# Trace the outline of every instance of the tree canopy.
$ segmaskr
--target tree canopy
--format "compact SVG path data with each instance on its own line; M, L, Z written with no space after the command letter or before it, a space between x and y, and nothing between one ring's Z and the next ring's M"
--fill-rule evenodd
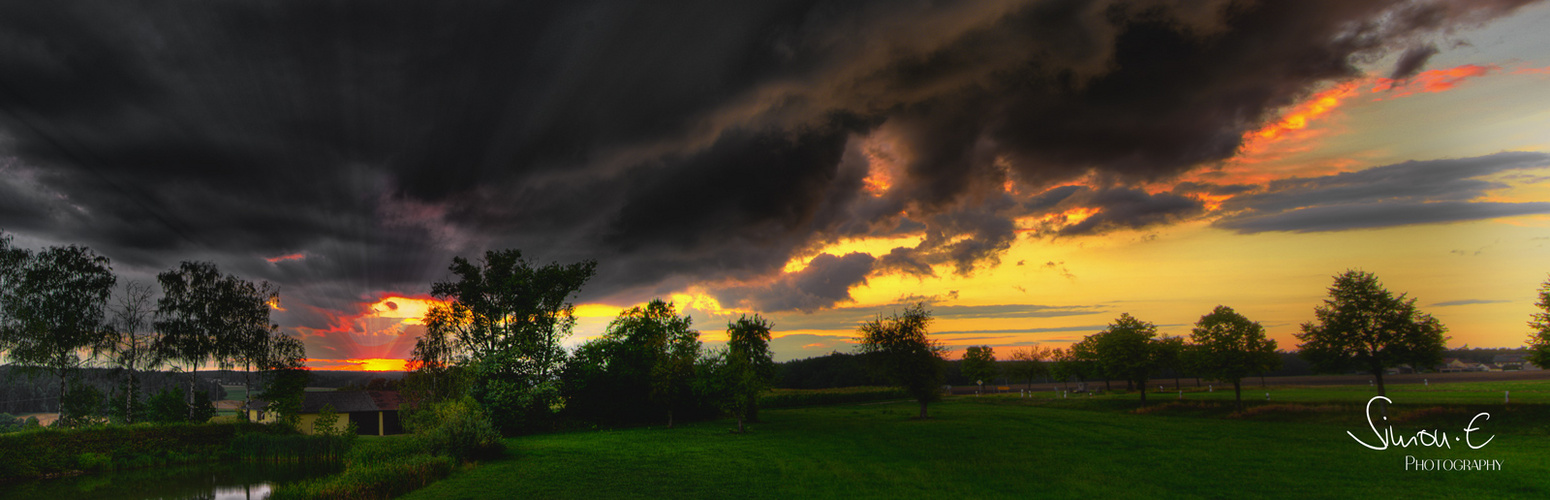
M4 282L0 294L0 348L7 352L10 360L19 365L39 368L57 376L60 384L58 404L63 418L67 375L86 360L79 355L82 351L102 343L109 334L105 319L108 300L116 283L108 259L80 246L50 247L36 254L10 247L9 238L0 240L0 277Z
M1257 322L1252 321L1227 306L1219 305L1210 313L1199 318L1192 331L1191 339L1200 358L1197 367L1203 375L1214 379L1233 382L1238 406L1242 407L1241 388L1241 379L1246 376L1276 369L1280 364L1280 358L1276 352L1277 344L1273 339L1267 338L1264 327Z
M940 398L945 364L942 354L946 349L926 334L933 315L921 302L908 307L901 313L897 312L886 318L880 316L860 325L858 341L861 353L870 354L875 366L895 385L900 387L916 399L920 407L919 418L927 418L927 404Z
M1418 368L1430 368L1440 363L1447 339L1445 327L1431 315L1419 312L1414 305L1415 299L1402 294L1396 296L1382 286L1375 274L1354 270L1336 275L1327 300L1315 309L1316 321L1304 323L1296 337L1303 343L1298 346L1302 355L1317 371L1336 372L1359 369L1374 375L1379 395L1386 395L1383 376L1386 369L1405 364Z
M1087 352L1108 375L1132 383L1140 388L1142 402L1146 400L1146 386L1150 376L1157 368L1157 353L1156 328L1154 324L1137 319L1127 313L1123 313L1105 331L1089 336L1073 347L1074 351L1080 346L1081 351Z
M993 348L989 346L971 346L966 349L962 359L962 371L964 375L977 384L989 382L999 373Z
M1538 289L1538 300L1535 304L1539 310L1531 314L1531 319L1528 324L1533 330L1530 335L1527 343L1530 348L1529 361L1542 368L1550 367L1550 277Z

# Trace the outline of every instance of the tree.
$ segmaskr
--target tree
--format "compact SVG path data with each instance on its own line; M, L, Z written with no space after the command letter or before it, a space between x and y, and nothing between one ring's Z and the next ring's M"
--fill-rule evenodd
M11 249L7 238L2 249L5 270L1 271L6 287L0 291L0 310L4 311L4 323L0 325L0 342L13 364L43 370L57 376L59 383L58 405L62 418L69 418L64 407L68 375L87 361L80 352L103 342L106 333L105 322L106 305L116 281L108 259L80 246L51 247L37 254Z
M1416 367L1431 367L1439 364L1448 339L1445 335L1446 329L1436 318L1415 309L1414 298L1406 299L1405 294L1395 296L1383 287L1374 274L1351 270L1335 277L1334 283L1329 289L1330 298L1315 309L1316 322L1303 323L1299 335L1301 355L1318 371L1341 372L1355 367L1374 375L1379 395L1386 395L1383 376L1388 368L1406 364Z
M573 297L595 273L596 262L588 261L566 265L554 263L540 267L522 257L520 250L487 251L483 259L475 262L456 256L449 268L458 280L433 283L432 295L449 301L445 308L433 308L426 317L428 336L417 343L414 361L419 374L429 377L434 399L451 398L455 394L442 394L451 363L467 372L467 392L489 411L497 427L508 434L533 430L553 419L553 409L559 405L558 375L566 355L561 341L572 333L575 323Z
M554 374L563 360L564 352L561 342L574 328L574 305L569 301L595 273L595 260L566 265L554 264L538 267L522 257L520 250L488 251L478 264L456 256L448 269L458 276L458 281L438 282L432 285L433 296L451 300L447 326L455 332L460 346L472 361L490 361L500 366L493 367L496 371L531 379L544 379Z
M998 373L994 351L991 346L970 346L966 350L962 360L962 371L964 375L978 384L982 384L987 380L993 379Z
M609 325L602 336L580 346L565 366L562 381L567 411L582 419L620 423L642 421L657 418L665 412L670 428L679 409L691 409L695 390L694 377L701 346L698 332L692 329L691 317L678 315L673 303L654 300L643 307L638 306L621 312Z
M1035 346L1030 346L1020 349L1014 350L1011 355L1013 362L1009 365L1008 375L1021 379L1025 379L1030 388L1035 378L1042 375L1049 375L1051 371L1049 362L1056 359L1054 355L1055 351L1047 347Z
M1157 367L1172 374L1176 384L1176 389L1180 389L1182 374L1186 366L1186 345L1183 337L1163 335L1157 339L1155 346L1156 350L1155 354Z
M924 303L918 303L906 308L902 314L896 312L886 319L880 316L859 326L860 336L856 339L862 353L871 354L874 365L895 385L901 388L918 401L920 409L919 418L927 418L927 404L940 398L942 381L946 362L942 357L945 348L927 335L927 329L932 319L931 312L925 308Z
M1151 323L1139 320L1124 312L1107 330L1087 337L1093 339L1092 348L1093 354L1105 373L1131 383L1140 388L1141 400L1144 404L1146 400L1147 381L1157 367L1157 354L1156 327Z
M1085 336L1082 340L1070 345L1068 349L1068 368L1074 369L1080 378L1084 379L1096 376L1103 376L1106 391L1113 391L1110 382L1112 375L1102 364L1097 345L1100 338L1096 334Z
M1542 312L1536 312L1531 315L1531 319L1528 325L1535 330L1531 333L1527 343L1531 350L1528 357L1529 361L1542 368L1550 367L1550 279L1547 279L1538 291L1538 300L1535 304Z
M1251 374L1273 370L1280 366L1280 358L1276 351L1278 343L1266 337L1264 326L1250 320L1227 306L1219 305L1211 312L1199 318L1190 336L1199 360L1196 366L1202 373L1211 378L1233 383L1238 408L1242 408L1241 379Z
M193 387L200 367L212 362L223 368L269 356L270 347L266 344L272 338L274 327L269 322L270 306L277 296L268 284L256 285L232 275L223 276L213 263L184 261L178 269L162 272L157 276L164 294L157 302L154 325L161 334L153 348L161 358L182 362L190 373L188 397L191 420L195 415Z
M280 416L276 419L294 428L299 423L299 414L303 404L305 388L308 384L309 373L305 366L305 345L301 340L275 331L270 338L267 355L260 366L264 389L257 397L267 402L267 411L274 412Z
M728 339L724 355L724 379L731 393L730 409L738 419L739 432L744 431L744 421L757 422L757 402L759 394L768 389L773 381L775 368L768 342L771 338L772 323L756 314L751 317L744 315L735 322L729 322L727 331Z
M112 327L102 343L95 347L95 354L106 354L111 362L124 370L125 376L120 410L125 423L133 423L139 420L136 404L142 391L139 381L139 370L156 368L161 361L152 348L158 333L148 330L152 313L152 288L144 283L133 281L127 283L113 308Z

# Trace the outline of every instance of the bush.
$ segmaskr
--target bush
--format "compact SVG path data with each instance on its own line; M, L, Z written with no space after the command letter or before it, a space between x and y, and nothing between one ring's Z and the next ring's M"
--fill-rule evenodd
M431 404L422 410L415 412L412 427L416 432L424 448L435 454L448 456L459 461L498 456L502 449L500 436L483 408L469 396L458 399Z
M203 425L183 424L161 425L137 424L132 426L116 426L69 430L45 428L0 435L0 482L44 477L86 469L120 469L220 459L231 454L230 445L239 432L262 433L274 431L260 425Z

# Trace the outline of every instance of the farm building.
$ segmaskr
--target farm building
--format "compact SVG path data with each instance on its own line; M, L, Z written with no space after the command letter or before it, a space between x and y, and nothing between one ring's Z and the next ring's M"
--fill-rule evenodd
M380 435L400 434L404 432L399 416L400 400L397 391L330 391L314 392L305 392L297 428L306 433L315 433L314 423L325 406L331 406L338 416L337 429L344 430L351 422L355 423L359 435ZM276 421L276 415L268 409L268 402L255 399L246 406L251 422L272 423Z

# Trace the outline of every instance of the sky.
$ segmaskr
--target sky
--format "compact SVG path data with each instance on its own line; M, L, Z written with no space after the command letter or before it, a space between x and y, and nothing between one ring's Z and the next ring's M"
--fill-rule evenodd
M715 346L729 320L756 312L774 321L777 360L849 351L857 323L924 301L935 314L932 335L955 353L970 345L1064 347L1127 312L1177 336L1220 303L1262 323L1285 350L1341 271L1366 270L1448 326L1451 347L1520 346L1538 288L1550 272L1550 21L1550 4L1524 1L929 1L187 2L7 2L0 6L0 227L24 248L80 243L109 258L122 281L146 281L186 260L212 261L225 272L281 287L272 320L304 341L313 368L398 369L420 333L432 282L449 279L451 258L513 247L538 263L597 260L598 273L577 296L579 322L570 347L600 334L619 310L658 297L673 300Z

